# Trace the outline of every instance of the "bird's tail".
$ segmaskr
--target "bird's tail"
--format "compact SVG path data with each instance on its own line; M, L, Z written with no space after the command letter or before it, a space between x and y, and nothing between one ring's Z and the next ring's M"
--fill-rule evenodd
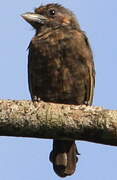
M77 164L78 159L76 155L78 154L77 148L75 142L76 141L58 140L54 140L53 143L53 150L50 154L50 160L53 164L53 168L57 175L61 177L65 177L71 175L75 172L76 166L76 162Z

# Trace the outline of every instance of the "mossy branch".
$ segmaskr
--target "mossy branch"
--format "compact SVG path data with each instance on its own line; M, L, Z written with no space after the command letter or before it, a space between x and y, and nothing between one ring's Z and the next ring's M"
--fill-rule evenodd
M41 138L64 139L71 139L87 141L104 144L117 146L117 110L110 110L104 109L100 107L86 106L85 105L81 106L69 105L49 103L42 102L37 102L33 103L30 101L0 100L0 136L15 136L26 137Z

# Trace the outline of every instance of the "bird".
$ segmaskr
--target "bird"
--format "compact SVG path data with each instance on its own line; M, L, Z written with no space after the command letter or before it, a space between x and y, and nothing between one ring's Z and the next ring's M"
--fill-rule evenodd
M28 78L29 90L31 95L32 101L37 101L41 100L47 102L58 103L62 104L85 105L91 105L93 98L95 83L95 69L92 50L85 32L81 28L78 20L75 15L72 11L57 3L49 3L51 4L42 5L37 8L35 8L34 12L27 12L22 15L23 19L27 21L35 30L35 34L30 43L28 49L29 49L28 60ZM53 139L53 149L50 154L50 160L53 164L53 168L56 174L61 177L71 176L75 171L79 153L75 144L75 140L67 140Z

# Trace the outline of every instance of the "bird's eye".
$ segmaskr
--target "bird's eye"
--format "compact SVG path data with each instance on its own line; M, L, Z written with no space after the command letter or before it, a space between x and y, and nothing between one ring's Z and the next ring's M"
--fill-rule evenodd
M50 9L49 12L49 13L50 16L54 16L55 14L55 10L54 9Z

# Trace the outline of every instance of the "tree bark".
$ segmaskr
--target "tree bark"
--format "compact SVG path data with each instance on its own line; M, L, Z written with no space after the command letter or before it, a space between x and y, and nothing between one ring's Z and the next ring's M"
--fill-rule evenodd
M59 104L40 102L25 101L5 100L0 100L0 136L13 136L28 137L41 138L64 139L71 139L87 141L104 144L117 146L117 110L110 110L104 109L100 107L87 106L83 105L81 106L71 105Z

